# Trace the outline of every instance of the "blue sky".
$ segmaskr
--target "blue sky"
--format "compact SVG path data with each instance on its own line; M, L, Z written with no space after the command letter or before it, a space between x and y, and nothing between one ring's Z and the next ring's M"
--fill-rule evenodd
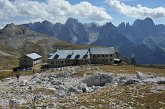
M0 23L1 21L0 28L1 28L8 23L17 23L15 24L29 23L39 21L48 20L54 23L58 22L65 23L66 19L70 17L76 18L81 22L96 22L100 24L103 24L107 22L111 22L116 25L120 24L122 22L128 22L131 24L137 19L143 19L147 17L149 17L153 19L156 24L165 24L165 0L0 0Z
M136 18L128 17L122 14L111 7L107 5L108 4L104 1L106 0L84 0L89 2L96 6L103 7L105 7L107 13L111 15L112 17L112 18L111 22L116 25L120 24L122 22L129 22L131 24L137 19L145 19L143 18L148 17L150 16L145 16L141 18ZM151 8L164 7L165 9L165 0L120 0L121 2L127 4L125 5L134 6L138 6L136 5L141 4L143 6L147 6L145 7ZM156 24L165 24L165 17L160 17L162 18L152 18ZM76 4L82 1L83 0L70 0L68 1L72 4Z

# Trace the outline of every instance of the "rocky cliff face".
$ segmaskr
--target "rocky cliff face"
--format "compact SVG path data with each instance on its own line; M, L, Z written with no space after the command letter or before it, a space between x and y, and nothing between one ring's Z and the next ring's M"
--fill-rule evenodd
M64 26L62 28L58 35L58 38L67 42L75 43L80 44L81 44L85 43L89 41L88 38L88 34L84 26L84 25L79 22L78 21L78 20L71 18L69 18L66 22Z
M51 35L59 39L64 41L69 42L76 44L85 44L89 42L89 34L86 29L84 25L79 22L78 21L78 20L71 18L69 18L66 22L65 24L58 23L54 24L54 25L47 21L44 21L40 23L39 22L32 24L24 24L24 26L29 28L33 30L44 34Z
M159 41L157 40L164 40L165 38L165 25L161 24L157 25L156 26L151 18L147 18L143 20L139 20L139 19L134 22L133 25L126 24L125 26L125 23L121 23L118 27L119 31L123 34L135 44L146 44L148 47L152 49L153 46L151 47L150 45L155 45L154 48L158 46L159 47L163 47L164 49L164 46L160 46L163 44L159 44Z
M125 45L129 45L132 43L127 39L128 38L119 32L117 27L116 27L111 23L106 23L106 24L102 26L101 31L100 31L98 39L93 43L96 45L113 46L117 46L121 47Z

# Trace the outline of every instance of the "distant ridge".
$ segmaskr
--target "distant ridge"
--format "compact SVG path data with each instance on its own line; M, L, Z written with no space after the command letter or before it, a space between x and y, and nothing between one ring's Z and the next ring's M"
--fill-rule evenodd
M130 54L133 52L138 63L145 64L151 63L158 64L165 64L165 55L164 51L165 47L165 25L163 24L155 25L152 19L147 17L148 18L146 18L142 20L138 19L131 25L128 23L124 23L124 22L118 25L118 27L114 26L113 24L109 22L102 26L100 26L95 23L84 24L78 21L77 19L71 18L68 19L65 24L58 23L54 24L48 21L38 22L31 24L23 24L22 26L26 27L32 30L52 36L63 41L69 42L75 44L90 44L104 46L115 46L119 48L121 52L121 54L130 57Z

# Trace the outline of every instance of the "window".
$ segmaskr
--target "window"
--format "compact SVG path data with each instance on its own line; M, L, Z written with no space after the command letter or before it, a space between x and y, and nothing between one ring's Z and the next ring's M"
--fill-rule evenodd
M100 57L100 55L97 56Z
M112 59L109 60L112 61Z
M104 55L101 56L104 57Z
M64 63L62 60L61 63Z
M112 57L112 55L109 56Z
M108 55L105 55L105 57L108 57Z
M54 64L54 61L51 61L51 64Z

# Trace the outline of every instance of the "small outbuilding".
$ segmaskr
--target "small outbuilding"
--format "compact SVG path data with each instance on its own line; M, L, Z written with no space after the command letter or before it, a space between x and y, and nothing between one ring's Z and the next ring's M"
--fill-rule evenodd
M114 64L121 64L122 62L122 60L118 58L114 58Z
M42 58L43 57L36 53L29 53L31 54L27 54L19 58L19 67L22 68L27 68L34 67L40 65L41 65L42 61L41 57Z

